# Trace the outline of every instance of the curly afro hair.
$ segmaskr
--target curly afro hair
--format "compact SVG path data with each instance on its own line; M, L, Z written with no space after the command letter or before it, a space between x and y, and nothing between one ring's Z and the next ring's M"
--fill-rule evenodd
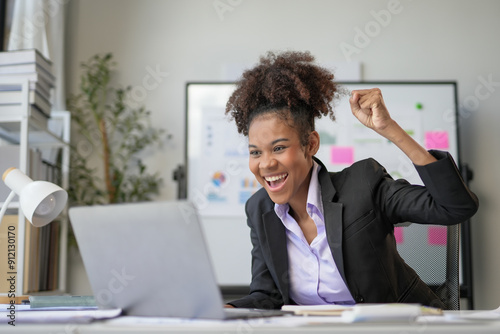
M309 137L310 132L314 130L314 119L329 115L334 120L334 113L330 104L337 92L337 84L333 82L334 75L326 69L314 64L314 57L308 52L296 52L289 51L277 54L270 52L260 58L260 62L255 67L244 72L241 79L237 83L237 87L227 102L226 111L236 123L238 132L247 136L251 122L256 116L271 112L276 113L285 120L289 120L291 114L292 126L298 131L302 145L306 145Z

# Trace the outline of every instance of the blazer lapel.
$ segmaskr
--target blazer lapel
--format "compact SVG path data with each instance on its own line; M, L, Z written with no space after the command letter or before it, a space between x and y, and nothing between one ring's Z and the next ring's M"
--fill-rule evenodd
M344 281L344 282L348 282L346 280L344 269L342 247L342 212L343 206L341 203L327 202L323 201L324 208L325 226L327 237L328 242L336 265Z
M278 281L278 288L280 289L284 303L288 303L289 297L288 263L286 239L286 230L283 224L279 218L275 213L274 210L268 212L263 214L264 228L266 235L268 249L271 255L274 271L275 269L275 276Z
M336 192L329 174L326 168L321 161L315 158L315 160L321 167L318 176L321 189L326 232L329 245L336 265L345 283L347 283L344 270L343 255L342 251L343 227L342 213L343 207L342 203L337 203L335 198Z

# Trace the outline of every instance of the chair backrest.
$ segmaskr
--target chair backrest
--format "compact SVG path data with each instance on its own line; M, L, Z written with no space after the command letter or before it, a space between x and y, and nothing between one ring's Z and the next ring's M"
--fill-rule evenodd
M459 274L460 266L460 225L445 226L410 224L406 226L396 227L395 233L399 252L406 262L419 274L422 279L438 296L444 304L447 310L460 310L460 278Z
M436 290L436 292L443 302L448 310L460 310L460 281L459 277L460 259L460 225L447 226L446 264L446 281L439 286Z

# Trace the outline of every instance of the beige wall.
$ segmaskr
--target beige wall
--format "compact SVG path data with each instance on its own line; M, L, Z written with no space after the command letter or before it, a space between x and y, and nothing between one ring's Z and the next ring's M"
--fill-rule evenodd
M480 196L481 208L474 218L472 229L475 305L478 310L500 306L500 245L498 241L500 234L500 184L498 174L500 170L500 137L498 133L500 96L500 46L497 35L500 30L500 2L464 0L429 1L329 0L317 1L287 0L71 0L68 5L67 26L67 91L75 93L78 82L78 64L96 53L113 52L119 64L118 78L122 83L140 87L149 87L144 103L152 112L155 123L163 125L174 137L159 154L146 160L150 168L160 171L166 182L161 199L175 198L176 186L171 180L172 171L183 162L184 138L184 90L186 81L212 81L234 79L235 70L254 64L266 50L309 50L322 62L346 61L346 53L341 50L341 45L360 46L349 58L363 63L363 80L457 80L459 93L462 160L469 163L475 174L471 187ZM80 293L86 291L84 274L79 271L70 275L69 289ZM372 37L361 46L357 31L371 28ZM161 72L154 89L146 83L154 83L148 76L153 69ZM381 10L394 12L390 17L377 15Z

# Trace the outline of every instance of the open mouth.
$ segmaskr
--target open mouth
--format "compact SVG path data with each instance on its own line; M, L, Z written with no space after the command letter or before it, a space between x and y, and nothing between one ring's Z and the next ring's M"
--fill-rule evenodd
M264 177L264 178L268 185L271 189L276 189L283 185L285 182L288 176L288 173L283 173L283 174L271 176L268 176Z

